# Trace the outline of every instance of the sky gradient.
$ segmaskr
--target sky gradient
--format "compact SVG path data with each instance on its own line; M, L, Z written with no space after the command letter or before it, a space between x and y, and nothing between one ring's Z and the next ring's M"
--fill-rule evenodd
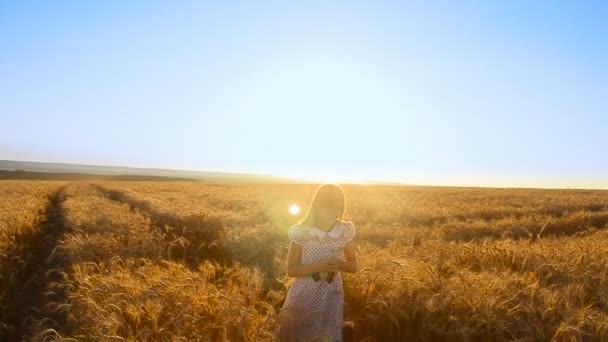
M220 2L86 1L46 2L4 1L0 5L0 159L273 174L323 180L390 180L416 184L608 188L608 27L608 5L601 1L394 1Z

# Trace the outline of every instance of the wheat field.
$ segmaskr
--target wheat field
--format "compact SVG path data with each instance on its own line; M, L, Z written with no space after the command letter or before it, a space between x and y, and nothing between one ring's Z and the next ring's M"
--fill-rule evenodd
M106 181L1 181L0 190L0 341L271 341L278 313L290 284L286 275L287 228L303 216L318 184L174 182ZM558 341L608 340L608 191L395 186L343 184L347 199L346 219L355 222L359 273L344 273L345 301L345 341L436 341L527 340ZM300 216L292 216L287 209L293 203L303 207Z

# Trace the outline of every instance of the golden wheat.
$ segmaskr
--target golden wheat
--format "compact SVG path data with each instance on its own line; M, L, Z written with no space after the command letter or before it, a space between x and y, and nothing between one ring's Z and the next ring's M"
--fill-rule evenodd
M345 185L348 218L356 223L360 272L345 275L345 339L358 341L419 340L608 340L608 271L606 263L608 255L608 191L371 186ZM44 312L66 323L59 327L48 319L35 319L26 337L32 340L58 340L66 337L81 340L131 340L270 341L289 283L285 275L287 228L301 217L290 215L287 209L293 202L302 206L304 215L316 184L214 184L202 182L100 182L93 184L73 182L62 190L61 211L65 227L54 252L70 260L45 271L62 275L45 283ZM40 218L33 213L46 204L45 196L57 189L57 183L22 200L10 192L17 184L2 182L3 199L0 208L15 207L11 203L27 202L23 214L2 210L1 223L18 216L24 226L35 226ZM41 189L43 183L23 182L17 186L23 189ZM4 225L5 242L15 235L13 225Z

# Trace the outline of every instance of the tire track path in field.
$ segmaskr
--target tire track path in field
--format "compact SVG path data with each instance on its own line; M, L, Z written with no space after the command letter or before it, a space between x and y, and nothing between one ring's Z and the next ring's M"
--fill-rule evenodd
M54 329L48 331L53 334L60 333L69 327L69 305L65 306L68 300L69 283L65 273L71 265L69 258L57 247L68 229L63 208L63 204L66 198L65 190L66 186L62 186L50 196L41 221L37 228L30 235L15 240L24 242L17 246L13 246L10 252L9 272L10 278L7 296L8 300L7 306L6 341L18 341L27 340L30 335L42 329Z
M92 185L107 198L118 203L126 203L132 211L138 211L150 218L152 225L164 234L168 242L166 256L171 259L182 260L192 269L196 269L199 263L205 260L213 261L226 265L231 265L232 261L227 257L223 247L223 241L225 237L225 227L220 219L206 215L191 215L184 217L168 212L164 212L156 209L147 201L135 198L121 191L107 188L98 184Z

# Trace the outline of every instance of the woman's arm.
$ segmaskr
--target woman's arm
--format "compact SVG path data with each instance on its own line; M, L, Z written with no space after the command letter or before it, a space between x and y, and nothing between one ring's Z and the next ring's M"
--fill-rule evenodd
M289 246L288 254L287 271L287 275L290 277L301 277L310 275L311 273L327 271L333 270L337 272L338 266L334 261L328 260L315 263L307 264L301 264L301 259L302 247L292 241Z
M346 260L338 259L339 269L346 272L353 273L357 272L358 266L355 248L353 242L349 242L344 248L343 250Z

